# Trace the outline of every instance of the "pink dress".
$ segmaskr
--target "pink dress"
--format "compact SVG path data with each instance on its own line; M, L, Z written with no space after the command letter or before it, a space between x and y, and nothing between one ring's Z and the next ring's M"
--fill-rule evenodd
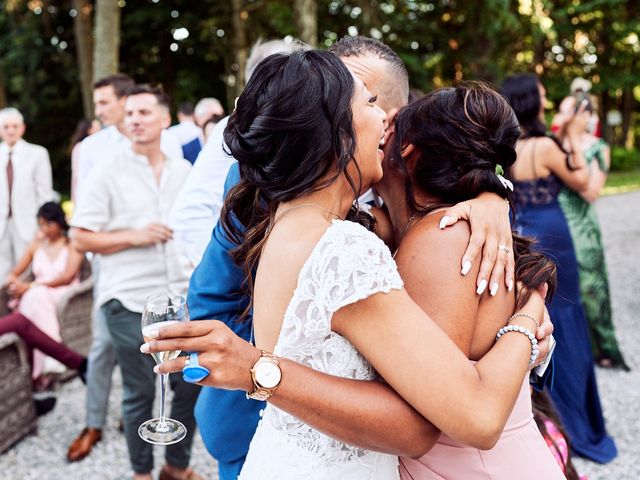
M78 283L77 277L68 285L53 288L41 285L37 285L27 290L20 300L17 311L29 319L39 328L53 339L60 341L60 329L57 314L57 304L70 286ZM52 261L41 246L35 250L32 262L32 270L36 282L47 282L59 277L66 271L69 253L69 247L64 247ZM32 377L35 379L43 373L45 355L35 349L33 357L33 364Z
M542 436L533 418L528 377L524 382L513 410L498 442L492 449L484 451L467 446L442 434L433 449L419 459L400 458L401 480L515 480L564 480L565 477ZM483 415L479 410L476 415Z

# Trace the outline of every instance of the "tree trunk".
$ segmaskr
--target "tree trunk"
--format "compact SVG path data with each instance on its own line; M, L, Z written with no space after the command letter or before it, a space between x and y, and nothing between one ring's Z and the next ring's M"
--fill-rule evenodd
M74 33L76 48L77 63L79 67L80 81L84 114L86 118L93 118L92 88L93 80L93 58L92 15L92 4L87 0L73 0L73 6L77 13L74 19Z
M4 75L3 67L1 61L0 64L0 109L7 107L8 97L7 99L6 79Z
M622 114L621 132L619 144L629 148L633 148L632 140L632 136L629 135L631 127L634 107L635 102L633 92L633 88L629 86L626 86L623 91L621 102L622 104L621 114Z
M93 78L98 80L106 76L116 74L119 69L120 24L121 12L117 0L96 0L94 40L93 63Z
M231 75L235 77L235 83L231 84L227 81L227 94L229 107L233 108L235 98L241 94L245 84L245 70L249 52L249 44L247 32L247 26L248 12L244 9L242 0L231 0L233 36L232 38L233 60L227 71L227 75Z
M607 118L607 113L611 110L612 106L612 102L611 97L608 90L603 90L601 97L601 105L600 118L601 124L602 136L605 141L611 145L614 145L615 138L612 127L608 125Z
M294 15L299 38L301 41L314 47L317 46L318 37L317 33L318 29L317 6L316 0L294 0Z

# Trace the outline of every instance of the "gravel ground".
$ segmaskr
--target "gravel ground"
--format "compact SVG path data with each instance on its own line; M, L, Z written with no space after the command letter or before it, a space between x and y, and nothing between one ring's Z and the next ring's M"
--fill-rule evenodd
M640 457L637 452L640 441L640 416L636 413L640 398L640 332L637 326L640 298L631 286L640 287L640 216L636 210L640 205L640 192L602 198L597 204L602 225L613 298L614 318L623 350L632 369L630 373L598 369L598 383L609 430L618 443L619 455L617 459L604 466L581 460L575 460L580 473L588 475L589 480L640 480ZM66 448L84 425L84 387L77 378L63 385L58 392L58 404L53 412L39 419L38 435L31 435L0 457L1 478L15 480L56 480L69 479L116 480L132 478L124 437L117 429L121 394L119 373L116 373L105 435L89 457L78 463L68 464L65 460ZM192 467L208 479L217 479L215 462L211 459L197 434L194 444ZM156 475L162 460L162 447L156 447Z
M640 286L640 192L636 192L601 198L596 204L602 228L612 296L614 320L621 348L632 371L622 372L617 370L597 369L598 385L608 430L616 441L619 454L615 460L605 466L582 460L576 460L576 466L581 474L587 475L590 480L640 480L640 416L637 411L640 400L640 334L638 322L640 315L640 297L637 290Z

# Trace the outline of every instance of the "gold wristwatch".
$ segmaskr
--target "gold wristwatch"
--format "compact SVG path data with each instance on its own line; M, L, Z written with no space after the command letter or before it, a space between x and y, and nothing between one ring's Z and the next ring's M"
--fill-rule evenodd
M254 387L253 391L246 394L247 398L256 400L265 401L272 395L281 383L282 374L277 357L270 353L261 350L261 355L250 371Z

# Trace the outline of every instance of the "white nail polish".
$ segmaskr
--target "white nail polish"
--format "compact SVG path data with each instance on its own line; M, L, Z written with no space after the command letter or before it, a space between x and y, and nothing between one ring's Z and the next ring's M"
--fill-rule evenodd
M461 273L463 276L467 274L470 270L472 265L470 261L465 261L462 267L461 272Z
M508 288L508 290L510 293L513 289L513 284L514 286L513 280L510 280Z
M148 353L149 351L149 345L146 343L145 343L141 345L140 350L143 353Z
M497 292L499 287L497 282L494 282L491 287L490 291L490 295L492 296L495 296Z
M446 227L450 217L448 216L443 216L439 224L439 228L442 229L443 229Z
M159 372L159 365L155 365L153 369L154 373L158 374Z
M482 279L478 285L476 293L478 294L482 294L485 290L487 286L487 282L488 283L486 279Z

